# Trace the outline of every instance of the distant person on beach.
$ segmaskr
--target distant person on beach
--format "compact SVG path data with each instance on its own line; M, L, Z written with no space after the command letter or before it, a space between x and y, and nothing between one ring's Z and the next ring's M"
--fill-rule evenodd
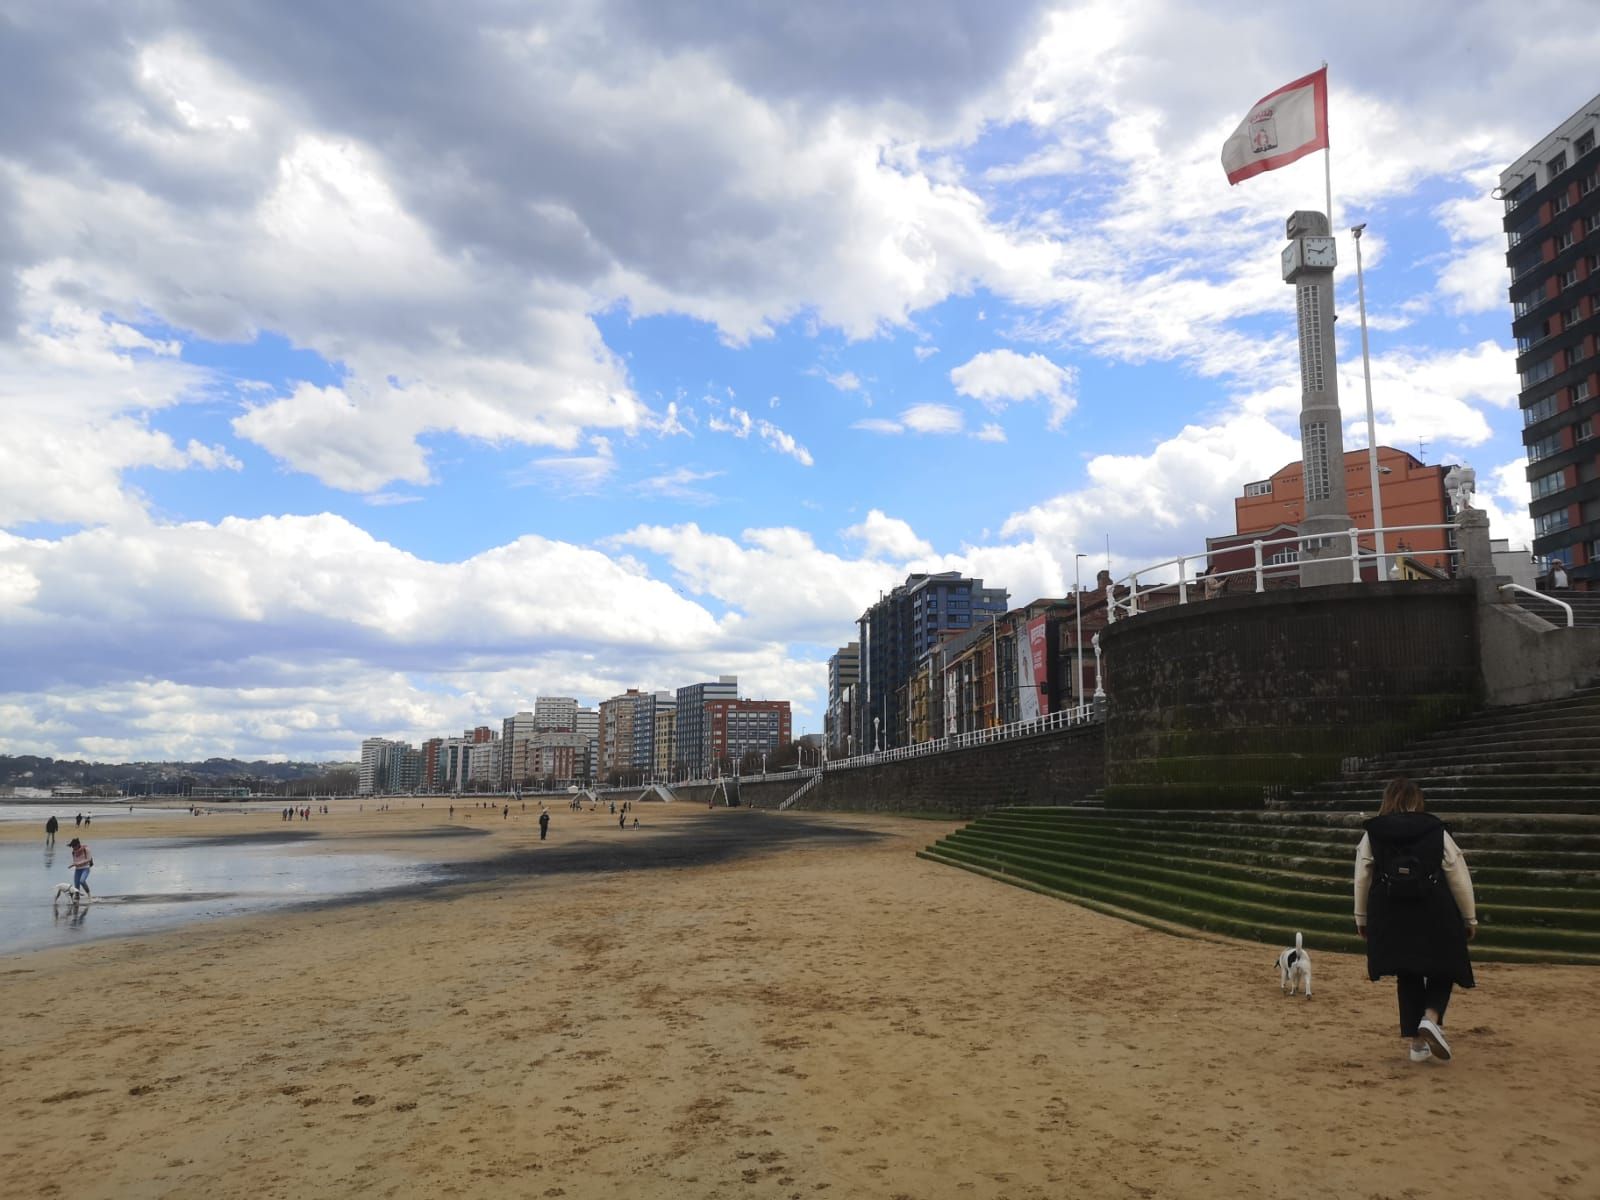
M80 811L76 816L75 827L81 827L84 819L84 814Z
M509 805L505 805L503 809L503 819L508 819L509 815Z
M55 843L56 834L59 828L59 823L56 817L52 814L48 819L45 826L46 838L46 846L53 846Z
M89 826L92 822L92 814L85 814L83 821L84 826Z
M622 813L619 817L619 828L626 828L626 815Z
M68 841L72 851L71 865L74 874L73 886L89 895L88 876L94 864L89 848L76 837Z
M539 817L540 841L546 840L548 830L550 822L550 814L546 811L541 811Z
M1391 974L1396 977L1401 1037L1409 1040L1410 1061L1449 1060L1453 1054L1441 1028L1454 985L1475 987L1468 949L1477 927L1473 886L1465 860L1442 820L1424 810L1424 795L1415 782L1403 776L1392 779L1385 789L1378 816L1366 822L1355 865L1354 910L1357 932L1366 940L1369 978L1374 981Z

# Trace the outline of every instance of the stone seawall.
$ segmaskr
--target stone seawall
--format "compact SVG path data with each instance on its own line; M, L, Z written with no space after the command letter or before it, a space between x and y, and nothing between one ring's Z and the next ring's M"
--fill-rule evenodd
M1072 804L1103 786L1105 775L1103 727L1092 725L865 767L825 772L820 783L797 802L796 809L814 810L973 814L1000 807ZM756 785L743 783L743 802L773 809L799 786L795 783Z
M1388 750L1478 707L1482 696L1474 591L1471 581L1417 582L1328 586L1225 598L1145 613L1117 622L1102 632L1107 699L1107 804L1259 807L1270 789L1306 784L1338 774L1341 759Z

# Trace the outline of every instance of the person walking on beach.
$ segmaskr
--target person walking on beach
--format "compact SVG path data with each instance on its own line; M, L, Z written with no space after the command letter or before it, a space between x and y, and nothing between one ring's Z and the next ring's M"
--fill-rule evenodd
M509 805L505 805L503 808L503 819L508 819L509 815Z
M83 823L84 817L83 813L80 811L76 816L75 827L81 827Z
M550 813L546 810L540 813L539 817L540 841L546 840L548 830L550 822Z
M89 894L88 878L90 871L94 864L89 848L75 837L68 842L72 852L71 866L74 874L73 885L85 894Z
M1443 822L1425 810L1423 793L1415 782L1401 775L1386 786L1378 815L1365 823L1365 832L1356 852L1353 909L1358 933L1367 941L1368 975L1373 982L1391 974L1396 978L1401 1038L1408 1039L1410 1061L1451 1060L1452 1051L1441 1029L1454 986L1475 987L1467 944L1475 938L1477 923L1473 886L1464 858Z
M52 814L48 819L45 826L46 838L46 846L54 846L56 834L59 828L59 823L55 815Z

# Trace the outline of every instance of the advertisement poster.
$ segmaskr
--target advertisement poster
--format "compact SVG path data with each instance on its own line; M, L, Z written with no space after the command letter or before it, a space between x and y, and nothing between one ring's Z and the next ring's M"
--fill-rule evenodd
M1040 616L1027 624L1027 641L1029 653L1029 668L1024 677L1032 680L1032 689L1039 715L1050 713L1050 692L1049 688L1051 655L1048 634L1048 618Z
M1014 642L1016 657L1016 674L1019 705L1019 720L1031 720L1041 715L1039 690L1033 681L1033 669L1031 665L1031 655L1032 627L1030 623L1027 636L1017 636ZM1039 618L1041 625L1044 618Z

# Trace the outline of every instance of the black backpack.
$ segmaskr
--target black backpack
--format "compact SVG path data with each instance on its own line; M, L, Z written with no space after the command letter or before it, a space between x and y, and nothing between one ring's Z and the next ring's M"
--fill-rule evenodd
M1438 879L1437 871L1430 871L1427 864L1408 849L1401 849L1388 856L1380 868L1379 877L1390 900L1404 902L1415 902L1424 900L1430 895Z

